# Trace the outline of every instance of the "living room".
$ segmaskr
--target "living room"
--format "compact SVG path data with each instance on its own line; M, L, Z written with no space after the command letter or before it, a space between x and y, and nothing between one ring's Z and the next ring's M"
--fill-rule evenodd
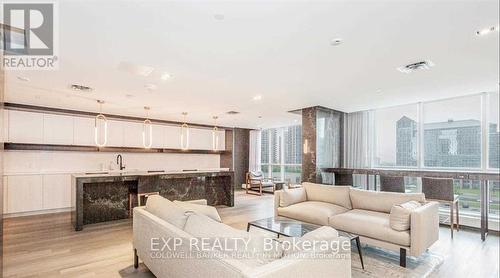
M398 277L499 277L500 225L499 1L182 1L60 0L56 1L10 1L1 3L0 135L0 277Z

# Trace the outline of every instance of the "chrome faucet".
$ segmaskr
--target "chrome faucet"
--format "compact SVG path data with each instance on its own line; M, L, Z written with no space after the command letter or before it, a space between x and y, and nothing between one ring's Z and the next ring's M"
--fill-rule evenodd
M121 154L118 154L116 159L116 163L119 165L119 169L121 170L125 169L125 166L123 164L123 159Z

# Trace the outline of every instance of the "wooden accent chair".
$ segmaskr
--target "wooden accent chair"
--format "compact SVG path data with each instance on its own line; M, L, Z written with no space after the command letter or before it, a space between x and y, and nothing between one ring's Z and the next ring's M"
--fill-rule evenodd
M255 194L260 196L263 192L263 188L272 188L272 189L273 194L275 190L275 185L272 179L264 177L263 173L260 171L251 171L246 174L246 193L249 194Z
M448 204L450 208L450 219L449 217L450 224L451 236L453 239L453 231L456 224L457 231L459 231L459 207L458 203L459 199L459 195L455 195L453 185L453 179L449 178L436 178L422 177L422 191L425 195L426 200L431 201L435 201L441 203ZM456 207L456 215L454 215L454 210ZM454 222L454 216L456 216L456 223Z
M380 175L380 191L391 192L405 193L405 189L404 178L403 176L390 176Z

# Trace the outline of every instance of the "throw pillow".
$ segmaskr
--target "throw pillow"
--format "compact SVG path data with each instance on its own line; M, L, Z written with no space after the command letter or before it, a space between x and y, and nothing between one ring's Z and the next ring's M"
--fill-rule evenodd
M152 195L147 198L146 206L145 210L149 212L171 224L181 229L183 229L190 213L190 211L179 206L178 206L171 201L161 196L157 195Z
M412 211L417 208L421 206L421 203L414 201L410 201L397 205L393 205L390 212L390 227L395 230L400 231L405 231L410 229L410 216Z
M281 192L280 199L280 207L287 207L294 204L302 202L305 202L307 199L306 192L304 188L296 188L292 189L285 189Z
M205 215L215 220L215 221L222 222L222 221L219 214L218 213L216 208L211 206L206 205L202 205L188 202L184 202L175 200L174 203L175 204L187 210L193 211L197 213Z

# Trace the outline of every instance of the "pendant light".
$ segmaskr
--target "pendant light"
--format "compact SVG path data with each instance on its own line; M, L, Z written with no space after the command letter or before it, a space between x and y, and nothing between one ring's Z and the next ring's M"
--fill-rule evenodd
M94 134L95 144L99 147L104 147L107 143L107 121L106 117L102 114L102 104L104 104L104 101L100 100L96 100L99 105L99 114L95 116ZM103 126L103 130L99 131L101 125ZM102 141L98 140L103 136L104 137Z
M152 139L153 135L152 128L152 123L149 119L149 113L150 107L146 106L145 105L144 109L146 112L146 118L143 123L142 139L144 148L148 149L152 147Z
M181 149L184 150L188 150L189 148L189 127L186 122L187 112L183 112L182 114L184 118L184 122L181 126L181 134L180 138L181 142Z
M219 146L219 136L218 132L217 121L218 117L217 116L213 116L214 122L214 126L212 130L212 149L213 151L217 151Z

